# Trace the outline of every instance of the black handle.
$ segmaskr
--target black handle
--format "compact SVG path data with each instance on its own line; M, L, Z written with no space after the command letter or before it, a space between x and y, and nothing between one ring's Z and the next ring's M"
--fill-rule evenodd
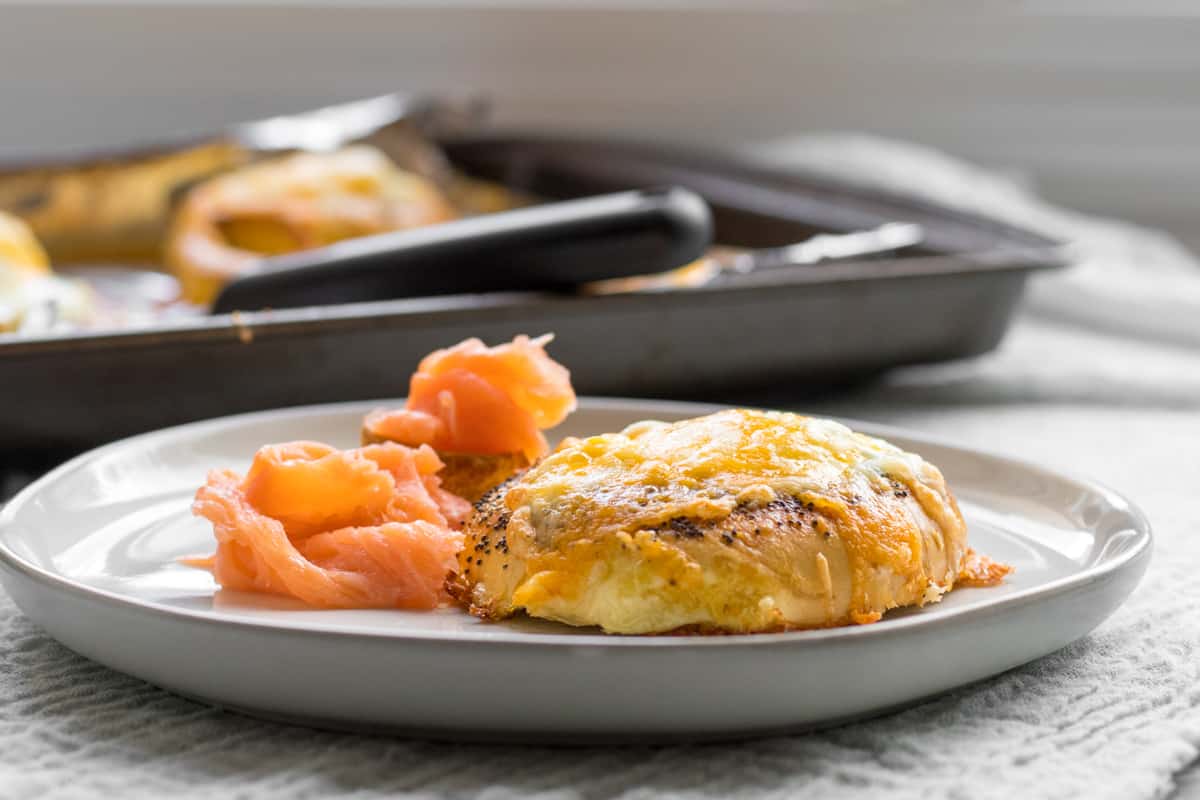
M215 301L213 313L354 302L440 294L499 291L564 290L591 281L659 272L686 264L702 255L712 241L712 222L707 204L696 194L680 187L615 193L497 213L421 228L354 239L318 249L265 259L255 271L228 284Z

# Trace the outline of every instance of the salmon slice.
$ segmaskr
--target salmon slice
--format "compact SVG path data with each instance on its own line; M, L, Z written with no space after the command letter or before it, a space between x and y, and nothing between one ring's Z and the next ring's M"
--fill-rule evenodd
M226 589L287 595L318 608L434 608L443 602L445 577L454 570L463 535L458 532L470 509L469 504L441 488L437 473L443 464L429 446L414 449L391 443L343 451L311 441L261 447L244 479L232 470L214 470L196 494L192 512L211 521L218 544L212 559L192 559L185 563L210 569L218 583Z
M544 347L553 338L549 335L532 339L521 334L509 343L490 348L474 338L424 357L412 379L405 409L373 411L364 422L364 439L397 441L409 445L430 444L440 453L484 455L521 454L528 461L537 460L549 450L542 430L558 425L577 405L568 370L548 356Z

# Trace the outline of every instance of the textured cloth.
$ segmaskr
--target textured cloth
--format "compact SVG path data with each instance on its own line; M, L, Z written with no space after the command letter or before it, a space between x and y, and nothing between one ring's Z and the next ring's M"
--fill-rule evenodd
M1124 293L1070 273L1046 278L1032 291L1030 307L999 352L968 363L902 370L881 383L805 409L901 424L960 442L1091 475L1129 494L1146 511L1157 533L1156 552L1147 577L1128 603L1089 637L1044 659L898 714L818 733L735 744L649 748L558 749L437 744L319 732L253 721L185 701L81 659L45 637L0 596L0 797L330 797L629 798L1068 798L1164 798L1200 750L1200 506L1194 499L1200 479L1200 348L1190 341L1185 315L1146 320L1137 309L1154 306L1146 292ZM1139 267L1144 284L1169 273L1172 282L1200 281L1200 268L1163 237L1047 209L1013 184L916 149L849 137L819 137L772 148L769 154L887 182L935 186L938 198L986 209L1077 240L1087 272L1108 270L1131 284ZM1077 309L1066 299L1079 282L1093 293L1086 309ZM1123 329L1096 308L1101 302L1136 319ZM1170 308L1180 311L1188 296L1171 291Z

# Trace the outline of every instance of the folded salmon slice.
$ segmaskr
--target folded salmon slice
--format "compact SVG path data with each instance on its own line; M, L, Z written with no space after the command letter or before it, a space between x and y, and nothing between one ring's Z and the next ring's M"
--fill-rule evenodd
M222 588L287 595L319 608L353 608L372 607L430 609L443 603L445 577L454 569L463 536L457 531L471 509L465 501L443 490L437 475L443 464L430 447L414 448L388 443L343 451L316 442L296 442L260 448L245 478L230 470L214 470L196 494L192 512L212 522L218 545L215 557L190 562L210 569Z
M544 346L553 338L549 335L532 339L520 334L512 342L489 348L475 337L426 356L412 377L405 409L373 411L364 422L364 429L373 437L412 445L429 444L441 453L497 454L522 453L532 461L548 452L547 442L541 431L559 424L576 406L576 396L571 386L569 370L549 357Z

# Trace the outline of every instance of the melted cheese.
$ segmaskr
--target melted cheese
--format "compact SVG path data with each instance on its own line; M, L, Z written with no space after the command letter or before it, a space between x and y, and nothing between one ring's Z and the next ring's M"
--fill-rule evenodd
M540 528L562 527L575 521L562 519L565 514L586 514L594 527L615 521L622 525L654 526L674 517L709 519L726 516L737 506L751 503L765 505L775 498L835 494L855 475L877 482L887 475L909 484L917 481L924 465L921 459L881 440L856 433L837 422L785 413L732 410L678 423L639 422L622 431L578 440L553 454L528 473L507 499L511 509L530 499Z
M940 473L917 456L831 421L785 413L731 410L678 423L640 422L619 432L570 441L527 472L503 495L505 541L513 550L492 555L490 549L464 568L474 608L488 616L503 616L515 610L579 625L598 624L610 631L641 633L686 627L746 631L875 621L890 607L936 601L952 585L966 546L966 528Z

